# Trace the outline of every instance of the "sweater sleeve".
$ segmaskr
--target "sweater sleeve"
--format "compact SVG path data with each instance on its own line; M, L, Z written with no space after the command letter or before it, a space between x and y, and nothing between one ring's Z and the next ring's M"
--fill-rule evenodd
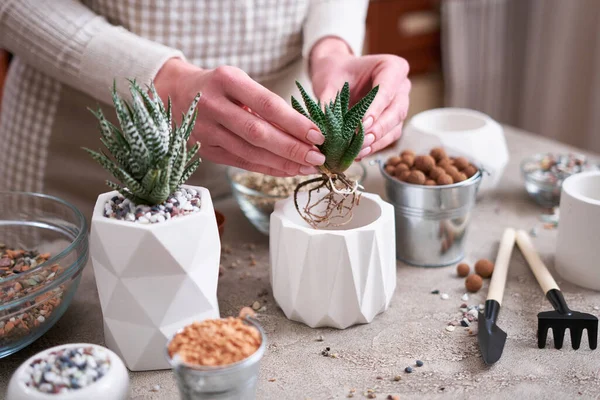
M63 83L71 86L103 102L111 103L110 90L115 78L122 94L126 96L127 86L123 84L125 78L134 78L143 84L149 84L167 60L174 57L185 58L180 51L140 37L121 27L112 25L76 0L54 0L50 1L28 0L3 0L0 4L0 48L5 48L32 66Z
M328 36L335 36L345 41L349 46L355 55L361 55L364 41L366 16L369 0L311 0L306 20L303 29L303 48L302 53L305 59L308 57L313 46L321 39Z

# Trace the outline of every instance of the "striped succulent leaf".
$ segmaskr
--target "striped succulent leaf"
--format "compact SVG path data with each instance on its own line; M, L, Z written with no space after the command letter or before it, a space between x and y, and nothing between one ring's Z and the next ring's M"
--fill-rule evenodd
M364 129L362 125L362 119L373 101L380 87L375 87L364 97L357 102L353 107L349 108L350 96L351 98L349 83L345 83L341 91L337 93L336 98L325 105L324 110L320 109L320 104L311 99L299 82L296 83L307 110L292 96L292 106L297 111L314 122L318 126L325 138L324 143L319 148L326 158L324 168L331 173L342 173L348 169L361 150L364 140Z
M113 159L102 152L85 149L93 159L117 179L119 184L107 179L106 183L111 189L116 190L136 204L148 204L153 205L162 203L175 191L187 181L200 164L200 159L194 159L200 147L198 142L188 152L186 147L197 117L196 107L200 97L200 92L193 100L179 127L172 123L172 105L169 97L166 109L152 84L145 92L134 80L129 81L132 98L130 103L118 95L115 84L111 90L119 127L115 126L107 120L101 110L92 112L99 122L101 141Z

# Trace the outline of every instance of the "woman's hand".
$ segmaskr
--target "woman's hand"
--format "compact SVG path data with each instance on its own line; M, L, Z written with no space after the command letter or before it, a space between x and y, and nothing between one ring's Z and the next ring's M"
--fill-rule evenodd
M159 95L165 102L170 95L173 105L173 114L176 121L181 113L186 111L193 98L198 92L202 93L198 106L198 115L191 140L201 142L200 155L208 160L274 176L292 176L318 173L315 167L324 164L325 157L315 146L323 143L324 138L315 124L297 112L281 98L257 83L241 70L234 67L225 66L210 70L204 70L178 59L168 60L156 76L155 85Z
M409 69L408 63L402 58L391 55L370 55L359 57L352 55L346 43L336 38L325 38L316 44L311 52L310 65L313 90L318 98L323 102L334 98L345 82L349 82L352 97L350 104L354 104L359 99L365 96L374 86L379 85L379 90L374 101L365 115L363 122L365 130L365 136L363 148L356 159L360 159L384 148L399 138L402 132L402 125L407 115L409 104L409 95L411 84L407 76Z

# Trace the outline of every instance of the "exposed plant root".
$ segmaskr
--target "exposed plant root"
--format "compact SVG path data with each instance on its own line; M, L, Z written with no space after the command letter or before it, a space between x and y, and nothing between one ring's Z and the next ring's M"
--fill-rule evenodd
M360 201L360 193L359 189L364 189L357 182L349 180L344 174L333 174L323 173L321 177L308 180L301 183L295 188L294 195L294 201L295 207L299 214L313 229L335 226L333 227L342 226L348 223L352 220L352 210ZM319 184L308 190L308 197L306 205L301 209L298 204L298 194L303 187L317 183ZM322 189L327 190L327 193L312 204L313 194L320 193ZM322 211L316 211L316 208L324 204L326 208ZM340 218L342 222L336 223Z

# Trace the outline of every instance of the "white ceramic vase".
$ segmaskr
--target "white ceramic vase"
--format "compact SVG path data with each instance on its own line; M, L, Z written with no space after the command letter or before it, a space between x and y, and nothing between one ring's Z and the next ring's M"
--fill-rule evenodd
M301 322L311 327L330 327L343 329L353 325L371 322L375 316L388 308L396 287L395 226L393 206L381 199L378 195L363 193L359 205L354 208L352 220L346 225L329 229L312 229L301 217L295 208L293 197L277 202L270 221L270 279L275 300L289 319ZM299 194L299 204L305 204L308 195L304 192Z
M598 260L600 254L598 243L600 235L600 171L591 171L573 175L564 180L561 191L560 202L560 218L558 226L557 244L555 259L555 266L558 273L565 280L582 287L600 291L600 267Z
M400 149L412 149L418 154L428 153L432 147L440 146L444 148L452 155L466 157L485 170L478 194L483 194L496 188L502 176L509 159L509 154L502 126L485 114L471 109L455 108L448 107L428 110L413 116L405 127L399 144Z
M126 400L129 396L129 377L126 369L121 359L113 352L101 346L85 343L73 343L58 346L47 349L31 357L24 362L19 367L13 374L9 383L6 395L6 400L54 400L58 399L65 400L103 400L107 399L116 400ZM27 367L36 359L43 358L49 353L65 349L78 348L81 347L92 347L101 350L106 351L110 360L110 367L105 375L89 386L66 393L60 394L53 394L41 392L26 385L26 379Z
M131 371L170 369L164 354L164 347L168 339L179 329L190 322L220 317L217 300L217 288L220 258L220 240L210 192L206 188L185 186L197 190L201 195L201 211L159 223L144 224L107 218L103 216L104 204L118 192L105 193L99 196L93 213L90 240L90 252L103 315L106 346L121 356Z

